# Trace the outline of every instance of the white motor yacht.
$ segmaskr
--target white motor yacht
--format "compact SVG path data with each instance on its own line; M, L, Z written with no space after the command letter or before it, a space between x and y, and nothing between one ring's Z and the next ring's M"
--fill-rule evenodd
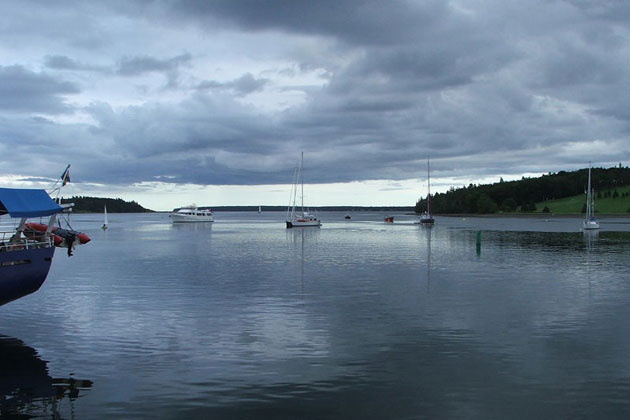
M206 222L214 222L213 214L211 210L206 208L190 207L184 207L186 208L175 209L170 215L173 223L183 223Z

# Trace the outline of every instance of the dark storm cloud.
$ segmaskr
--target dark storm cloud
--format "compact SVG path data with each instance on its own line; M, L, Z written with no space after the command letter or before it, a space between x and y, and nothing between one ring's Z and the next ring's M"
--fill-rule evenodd
M109 151L112 155L106 167L94 169L87 177L91 180L96 180L115 166L113 182L137 182L143 180L154 180L155 175L172 175L171 182L186 182L220 184L256 184L255 178L262 178L266 181L286 182L290 175L284 173L283 165L292 168L295 163L294 154L289 165L281 161L284 155L281 144L287 137L271 121L255 117L250 108L212 95L198 94L175 106L159 105L151 107L130 107L118 113L106 104L94 104L88 109L101 128L94 131L98 137L111 139ZM260 163L265 157L275 162L267 166Z
M79 93L80 89L74 84L69 82L59 81L44 73L36 73L28 70L21 66L15 65L4 67L0 66L0 110L12 112L23 112L57 114L71 112L72 108L65 102L65 95Z
M415 34L418 29L428 32L428 28L433 27L447 14L447 3L442 1L432 0L419 2L397 1L384 2L378 0L356 1L336 1L332 0L318 1L298 0L294 1L262 2L256 0L234 1L227 0L211 1L185 0L169 7L169 13L202 22L206 19L225 21L235 24L244 29L253 31L273 29L296 33L302 33L329 36L355 44L376 44L385 45L409 40L410 33ZM378 30L386 22L390 22L386 30Z
M88 126L75 124L59 124L46 118L39 117L35 118L21 115L6 117L0 115L0 165L5 173L22 174L32 174L36 177L47 176L57 178L67 163L79 163L78 167L85 165L86 172L91 167L105 166L108 159L104 153L107 149L108 140L91 133Z
M519 53L506 45L505 41L463 14L454 13L444 2L366 2L320 3L289 2L273 8L259 3L212 2L212 3L185 2L179 12L193 19L222 17L244 29L255 31L272 30L323 35L337 40L342 45L360 47L362 52L357 59L332 75L326 88L310 95L310 101L304 107L292 111L284 120L304 148L310 145L325 146L331 153L321 153L322 170L314 175L325 181L360 179L372 177L396 177L412 169L423 156L457 155L484 150L479 144L462 144L462 131L471 130L467 134L492 136L501 145L512 130L499 128L487 115L469 115L468 111L450 108L438 92L472 85L474 80L509 65L520 58ZM350 166L342 161L351 155L356 164ZM461 128L452 127L452 121L459 119L463 124ZM345 53L342 46L338 53Z

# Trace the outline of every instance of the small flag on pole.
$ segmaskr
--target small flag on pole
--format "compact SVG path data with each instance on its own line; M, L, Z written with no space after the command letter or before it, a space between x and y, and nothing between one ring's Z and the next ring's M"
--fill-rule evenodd
M65 186L70 180L69 169L71 165L69 164L62 174L61 177L62 182L62 186Z

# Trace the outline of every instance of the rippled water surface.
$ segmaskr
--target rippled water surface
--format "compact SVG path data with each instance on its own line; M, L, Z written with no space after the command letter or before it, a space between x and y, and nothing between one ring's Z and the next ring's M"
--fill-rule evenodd
M341 213L322 213L322 228L285 230L282 213L255 213L215 213L215 224L171 225L166 214L110 215L110 230L100 231L101 215L73 215L72 226L91 235L92 242L77 249L72 259L58 249L48 279L37 293L0 307L0 408L4 414L17 413L43 418L227 418L627 418L630 414L630 219L602 219L602 232L584 235L578 218L439 218L432 230L414 224L413 216L396 215L395 224L385 224L381 213L357 213L347 222Z

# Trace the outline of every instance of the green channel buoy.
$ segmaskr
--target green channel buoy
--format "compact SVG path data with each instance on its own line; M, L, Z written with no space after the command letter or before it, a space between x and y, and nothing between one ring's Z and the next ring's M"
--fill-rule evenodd
M477 231L476 236L476 246L477 254L480 254L481 248L481 231Z

